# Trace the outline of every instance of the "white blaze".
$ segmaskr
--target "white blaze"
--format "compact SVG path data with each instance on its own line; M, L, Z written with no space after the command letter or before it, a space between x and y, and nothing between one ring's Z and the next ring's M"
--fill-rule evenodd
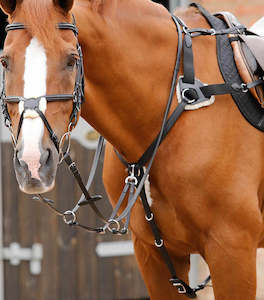
M46 94L47 63L47 59L44 47L40 43L36 38L32 38L29 45L26 49L25 56L24 83L24 97L27 98L39 97ZM32 110L27 110L24 115L24 119L21 130L23 150L21 160L26 162L33 178L40 179L39 177L38 170L40 166L41 148L41 140L43 136L44 126L42 119ZM40 102L40 108L43 113L45 113L47 103L45 98L43 97ZM19 112L22 113L24 109L24 105L23 101L20 101L19 106Z

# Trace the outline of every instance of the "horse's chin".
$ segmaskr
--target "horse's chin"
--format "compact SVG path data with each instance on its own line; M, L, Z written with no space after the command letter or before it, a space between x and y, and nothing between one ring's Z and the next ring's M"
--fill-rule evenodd
M55 180L49 185L47 185L35 179L31 179L30 182L25 183L23 184L19 184L19 187L22 192L29 194L40 194L48 192L53 189L55 184Z

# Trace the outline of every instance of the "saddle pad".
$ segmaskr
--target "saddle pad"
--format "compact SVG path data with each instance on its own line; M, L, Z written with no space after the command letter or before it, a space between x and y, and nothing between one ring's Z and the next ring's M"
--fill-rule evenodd
M259 62L264 61L264 53L261 53L261 51L256 51L264 48L264 39L261 37L251 33L253 35L237 34L230 34L229 37L232 38L240 38L237 40L231 40L231 44L233 49L234 59L239 73L244 83L248 84L259 79L264 73L263 68ZM229 12L221 12L217 14L225 21L225 22L229 28L241 25L235 16ZM264 109L264 94L262 86L257 86L249 90L255 98L261 105ZM250 45L248 45L248 39L252 40L251 41ZM251 50L255 49L254 54ZM254 40L250 39L253 38Z
M238 72L234 59L233 52L229 39L228 35L216 35L217 51L217 55L219 68L223 77L224 81L229 84L235 82L241 85L243 82ZM240 111L244 117L251 125L260 130L264 132L264 114L263 110L258 102L253 97L250 92L244 93L235 92L231 94L233 99ZM225 22L217 17L217 15L212 15L203 8L198 4L193 4L191 5L197 7L202 14L207 20L212 27L217 30L226 29L228 28Z

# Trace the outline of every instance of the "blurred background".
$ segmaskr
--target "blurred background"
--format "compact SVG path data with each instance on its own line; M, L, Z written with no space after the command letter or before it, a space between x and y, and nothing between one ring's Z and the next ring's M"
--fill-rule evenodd
M0 300L103 300L148 299L147 292L138 270L133 254L133 248L129 235L125 237L106 235L94 235L75 228L69 228L44 206L19 191L15 177L12 162L13 151L9 135L1 121L0 134L0 155L1 159L0 178ZM253 0L249 1L241 0L204 0L199 2L212 12L224 10L231 11L246 25L250 25L264 15L264 0ZM98 136L88 125L81 121L73 135L72 155L80 169L82 175L87 179ZM67 168L63 164L59 169L55 189L46 196L56 200L56 205L59 209L64 210L73 207L73 203L80 197L80 192ZM192 265L190 275L191 284L194 285L206 278L209 272L206 265L198 255L193 255L191 259ZM258 300L264 299L264 291L263 252L259 250L258 259ZM86 224L97 225L97 219L88 207L81 210L80 219ZM172 11L178 6L187 6L190 2L186 0L164 0L159 2ZM101 177L101 170L98 170L96 179L91 189L95 192L103 194L106 199ZM2 48L5 36L6 16L1 12L0 17L0 47ZM212 288L208 287L198 295L200 300L214 300ZM102 200L98 206L108 216L111 209L107 201Z

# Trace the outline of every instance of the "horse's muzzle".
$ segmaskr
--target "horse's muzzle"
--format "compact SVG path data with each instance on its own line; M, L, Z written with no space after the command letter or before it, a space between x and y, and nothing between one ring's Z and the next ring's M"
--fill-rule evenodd
M22 158L23 146L21 149L17 149L14 154L14 167L18 183L21 190L22 191L29 194L44 193L50 191L54 186L57 167L58 158L58 154L50 149L46 149L41 151L40 160L35 160L29 157L28 159Z

